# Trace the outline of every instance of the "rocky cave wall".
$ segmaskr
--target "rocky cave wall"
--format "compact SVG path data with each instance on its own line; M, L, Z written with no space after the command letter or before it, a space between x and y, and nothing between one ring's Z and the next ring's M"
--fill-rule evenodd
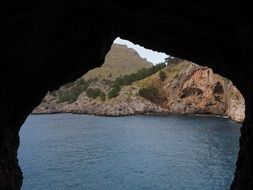
M90 69L101 65L114 39L119 36L154 50L165 52L168 54L190 60L201 65L209 66L216 72L231 79L244 96L246 103L246 117L241 130L240 149L235 177L230 189L238 189L245 190L253 188L253 134L252 130L253 102L253 90L251 84L253 74L250 65L253 53L252 40L252 14L250 2L222 1L193 1L179 0L175 1L165 0L148 1L141 3L132 0L124 1L109 0L63 1L58 0L48 1L14 0L10 1L2 0L0 8L0 55L1 71L0 80L2 85L0 113L0 189L20 189L22 182L22 173L18 164L17 151L19 144L19 138L18 133L22 124L35 106L37 106L48 90L52 90L67 82L78 78Z

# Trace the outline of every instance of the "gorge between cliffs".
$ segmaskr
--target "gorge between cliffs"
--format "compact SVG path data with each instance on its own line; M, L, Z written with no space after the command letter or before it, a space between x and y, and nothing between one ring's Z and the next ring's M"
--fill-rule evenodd
M121 116L139 114L157 113L162 114L187 114L191 115L200 114L205 114L225 117L241 123L244 119L245 105L243 97L231 81L213 72L210 68L201 66L188 61L175 58L168 58L165 62L155 65L140 57L136 51L124 45L114 44L108 54L102 67L94 69L90 71L76 81L65 85L53 92L49 92L38 107L33 110L32 114L67 113L72 113L96 115L107 116Z

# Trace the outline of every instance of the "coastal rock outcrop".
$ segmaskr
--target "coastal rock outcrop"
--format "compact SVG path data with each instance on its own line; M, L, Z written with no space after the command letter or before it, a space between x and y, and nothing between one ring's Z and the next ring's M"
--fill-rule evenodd
M202 67L187 61L180 61L182 62L171 64L160 71L149 77L122 88L118 96L112 99L99 100L101 98L89 98L85 91L79 95L75 102L68 104L67 102L57 103L58 97L47 95L40 105L33 112L34 114L53 113L78 113L95 115L116 116L151 113L163 113L186 114L207 114L228 117L237 122L242 122L244 118L245 105L243 97L230 80L224 78L217 74L214 74L210 68ZM144 88L147 88L152 87L159 91L159 101L153 101L140 96L139 91ZM159 73L164 72L165 77L162 82Z
M137 114L152 113L159 113L163 112L163 110L160 106L149 101L139 96L138 95L138 88L130 87L132 86L127 86L122 89L119 96L110 100L104 101L104 102L98 99L93 99L89 98L85 95L81 94L77 101L71 104L64 106L60 109L59 110L60 112L77 113L81 113L94 115L113 116L120 116Z
M245 106L244 99L240 93L232 83L231 81L217 74L213 73L212 69L206 67L202 67L190 62L185 61L175 65L169 66L163 70L168 76L165 81L161 83L162 89L161 88L163 98L162 107L168 109L170 113L191 114L211 114L218 115L231 118L233 120L241 123L244 119Z

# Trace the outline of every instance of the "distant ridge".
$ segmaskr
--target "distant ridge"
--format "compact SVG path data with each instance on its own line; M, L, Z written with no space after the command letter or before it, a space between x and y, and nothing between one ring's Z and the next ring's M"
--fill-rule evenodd
M92 70L91 70L82 77L87 80L96 78L100 78L108 80L114 80L118 77L135 72L140 69L144 68L148 68L153 66L153 64L145 59L140 57L138 53L133 49L129 48L125 45L113 44L110 50L105 59L105 61L102 67L96 68Z

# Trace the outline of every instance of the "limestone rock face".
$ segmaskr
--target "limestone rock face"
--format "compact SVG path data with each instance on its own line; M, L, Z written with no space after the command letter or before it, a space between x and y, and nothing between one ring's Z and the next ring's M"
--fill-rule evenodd
M57 97L47 95L41 104L33 112L34 114L45 113L57 113L61 112L90 114L94 115L115 116L150 113L164 113L187 114L210 114L219 115L224 117L228 117L237 122L242 122L244 118L245 107L243 98L239 91L233 86L232 82L214 73L210 68L202 67L187 61L183 61L177 64L171 64L161 71L165 73L166 78L163 82L160 80L159 73L157 73L145 79L136 82L129 86L126 86L122 88L119 95L115 98L102 101L98 98L94 99L87 97L86 92L83 92L74 103L69 104L65 102L58 104L57 101ZM149 87L151 86L159 90L159 102L153 102L144 98L139 95L139 90L142 88Z
M245 101L244 99L239 91L235 89L235 86L234 86L230 83L228 87L229 89L228 91L232 93L229 93L228 94L228 108L227 113L230 118L234 120L239 122L243 122L243 121L245 117ZM233 92L235 93L233 95L232 91Z
M232 83L232 82L224 78L217 74L213 73L212 69L206 67L202 67L197 65L190 62L185 61L180 63L176 66L170 67L164 69L167 75L173 74L173 69L180 69L172 79L169 76L167 81L166 79L162 85L162 91L165 92L161 95L167 100L161 102L163 108L168 109L170 113L193 114L213 114L228 117L235 121L240 122L244 121L245 106L244 99L240 93Z

